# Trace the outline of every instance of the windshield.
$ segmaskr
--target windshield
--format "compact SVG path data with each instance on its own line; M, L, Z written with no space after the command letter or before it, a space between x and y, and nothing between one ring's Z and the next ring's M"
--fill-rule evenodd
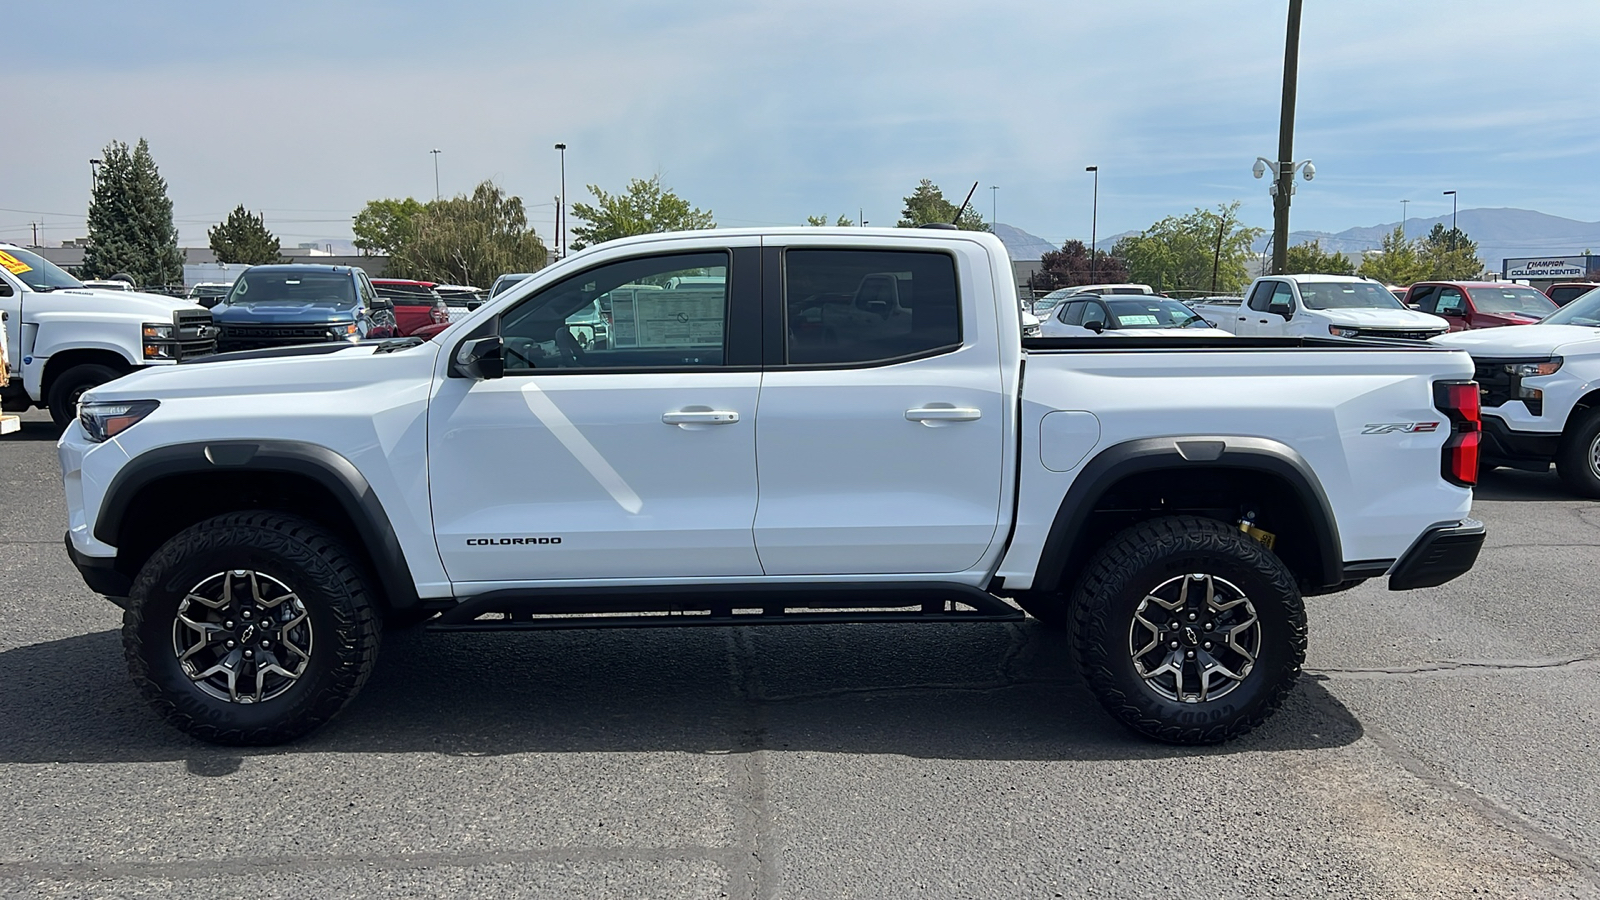
M1470 289L1472 299L1479 312L1494 314L1519 314L1541 319L1558 308L1556 304L1542 293L1526 287L1502 287L1484 288L1474 287Z
M288 304L322 304L338 306L353 306L356 302L354 279L344 273L317 271L298 272L279 270L248 272L239 278L228 298L228 305Z
M1540 324L1555 325L1568 325L1592 327L1600 326L1600 291L1591 291L1542 319Z
M491 292L491 296L497 296L507 290L515 286L528 277L531 273L526 274L508 274L500 276L492 287Z
M1406 308L1389 290L1377 284L1361 282L1301 282L1299 286L1302 299L1306 307L1313 309L1338 309L1361 308L1399 309Z
M31 290L45 292L65 288L82 288L82 283L55 265L37 254L18 248L0 251L0 265L27 285Z
M1116 321L1115 329L1210 327L1208 323L1184 304L1175 300L1151 297L1145 299L1105 299L1106 303Z

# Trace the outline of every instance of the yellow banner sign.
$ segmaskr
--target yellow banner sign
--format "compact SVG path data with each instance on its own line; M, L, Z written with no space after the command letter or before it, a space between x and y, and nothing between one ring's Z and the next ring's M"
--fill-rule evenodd
M32 267L6 252L0 250L0 265L15 275L20 275L25 272L32 270Z

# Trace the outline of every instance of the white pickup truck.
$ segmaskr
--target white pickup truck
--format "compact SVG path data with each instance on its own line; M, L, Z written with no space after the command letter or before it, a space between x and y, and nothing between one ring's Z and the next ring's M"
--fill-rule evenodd
M1483 421L1483 459L1488 466L1505 466L1543 472L1554 462L1561 480L1577 495L1600 499L1600 292L1589 292L1534 324L1509 327L1472 329L1439 337L1434 343L1468 351L1473 358L1480 390Z
M13 245L0 243L0 311L7 313L5 328L10 350L10 400L48 408L56 424L64 427L75 417L77 401L85 391L139 368L167 366L216 352L216 332L210 312L193 302L139 292L85 288L81 282L32 251Z
M1022 611L1072 631L1086 681L1115 718L1160 741L1220 742L1262 723L1296 682L1306 643L1302 594L1330 592L1384 574L1395 591L1441 584L1472 567L1485 532L1469 515L1479 426L1471 362L1463 351L1334 340L1022 339L1010 263L999 239L971 231L806 228L657 234L599 244L535 274L429 340L257 350L132 375L90 392L59 446L70 521L66 548L88 584L126 609L123 634L133 678L168 722L208 741L264 744L303 735L337 713L368 677L383 621L446 631L893 621L927 623L1015 621ZM900 316L830 317L818 309L892 276ZM657 284L611 304L609 341L584 347L571 331L609 290Z
M1227 303L1213 298L1188 304L1215 326L1240 336L1261 337L1295 336L1314 337L1365 337L1423 340L1448 332L1450 323L1439 317L1409 309L1379 282L1352 276L1301 274L1268 276L1256 279L1239 302Z

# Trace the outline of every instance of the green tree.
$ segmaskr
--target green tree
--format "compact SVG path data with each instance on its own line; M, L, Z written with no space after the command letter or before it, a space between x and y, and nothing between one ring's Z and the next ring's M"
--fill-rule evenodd
M1409 285L1417 281L1428 279L1431 275L1431 265L1420 257L1416 243L1406 239L1400 227L1396 228L1382 239L1380 252L1366 255L1358 269L1358 274L1387 284L1400 285Z
M983 221L981 215L970 204L962 213L960 219L956 221L957 205L945 199L941 189L924 177L912 194L904 198L904 207L897 227L916 227L931 223L954 223L960 230L991 231L991 226Z
M1478 278L1483 272L1485 263L1477 256L1478 245L1469 239L1459 228L1445 229L1442 223L1436 223L1432 230L1418 244L1417 252L1430 269L1427 277L1431 280L1462 280Z
M1323 251L1318 240L1290 246L1287 252L1285 274L1318 274L1355 275L1355 264L1342 253L1330 253Z
M648 180L631 179L624 193L612 195L595 185L586 186L598 201L594 205L578 202L572 204L572 214L583 223L571 228L573 249L582 249L587 246L627 236L673 231L710 229L715 227L712 211L695 208L661 184L661 176L657 174Z
M1263 229L1243 226L1237 219L1239 201L1210 210L1199 208L1183 216L1170 216L1155 223L1139 235L1123 238L1114 245L1112 253L1126 262L1130 280L1151 285L1158 291L1179 290L1228 292L1238 291L1249 282L1248 265L1252 243L1263 234Z
M532 272L545 266L549 254L541 239L529 228L522 199L506 194L491 181L484 181L470 194L429 203L413 218L405 242L391 254L387 273L397 277L472 285L488 285L499 275L510 272Z
M425 208L423 204L411 197L402 199L385 199L369 201L353 221L354 243L365 255L392 255L405 245L411 234L414 220Z
M254 265L280 262L280 241L264 225L264 216L259 214L251 215L241 203L224 221L208 230L209 245L219 262Z
M1086 244L1079 240L1067 240L1060 251L1048 251L1041 255L1040 267L1030 279L1030 285L1034 290L1049 291L1064 287L1089 284L1127 282L1131 276L1123 260L1104 251L1095 251L1092 270Z
M818 216L807 216L807 225L811 227L823 227L828 225L828 219L826 215ZM840 215L834 223L834 227L853 227L856 223L844 215Z
M172 218L172 202L143 137L131 152L126 142L113 141L105 147L88 214L88 246L85 252L83 270L89 278L105 277L120 272L132 275L138 285L163 285L182 281L183 256L177 245L177 231Z

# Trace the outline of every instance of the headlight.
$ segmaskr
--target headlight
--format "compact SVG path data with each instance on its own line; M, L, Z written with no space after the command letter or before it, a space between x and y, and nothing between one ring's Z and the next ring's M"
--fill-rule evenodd
M358 326L352 323L347 325L337 326L329 328L327 333L329 338L333 340L342 340L350 338L357 335L358 331Z
M175 328L172 324L147 323L142 326L142 350L145 360L176 358Z
M143 329L143 336L146 341L171 341L174 336L174 326L170 324L144 324Z
M1330 335L1339 337L1354 338L1359 336L1359 330L1355 328L1335 325L1329 325L1328 328Z
M1508 374L1524 378L1551 375L1559 371L1563 363L1563 358L1556 357L1550 359L1507 364L1503 367Z
M100 443L114 437L145 418L160 405L155 399L117 402L80 402L78 412L78 420L90 442Z

